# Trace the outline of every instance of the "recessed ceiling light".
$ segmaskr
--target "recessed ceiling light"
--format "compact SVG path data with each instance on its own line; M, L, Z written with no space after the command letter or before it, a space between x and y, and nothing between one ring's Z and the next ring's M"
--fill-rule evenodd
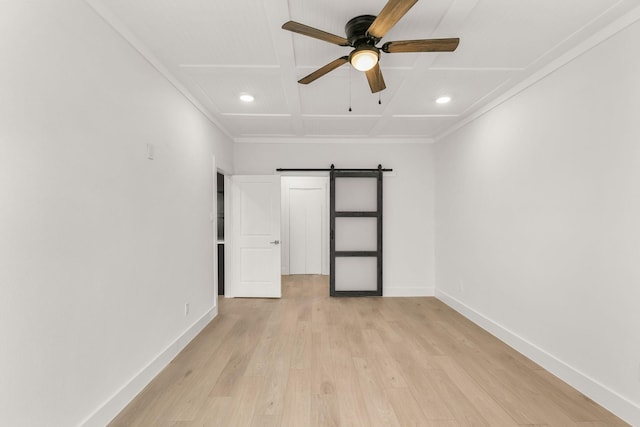
M436 103L441 104L445 104L450 102L451 101L451 97L447 96L442 96L436 99Z
M252 95L247 93L244 93L239 95L239 97L241 101L248 103L252 102L256 99Z

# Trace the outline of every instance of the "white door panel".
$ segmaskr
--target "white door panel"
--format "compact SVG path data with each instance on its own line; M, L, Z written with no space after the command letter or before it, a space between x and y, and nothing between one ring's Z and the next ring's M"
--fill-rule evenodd
M329 274L329 180L327 176L309 177L286 177L282 178L282 232L283 242L281 254L282 258L282 274Z
M289 190L289 264L290 262L289 270L290 274L306 274L306 238L306 190L296 189Z
M306 268L307 274L322 274L322 231L324 192L318 189L312 189L307 194L307 226L306 230L307 234L306 251Z
M272 297L279 298L281 294L280 267L280 176L248 176L236 175L231 178L232 204L232 245L233 249L232 270L232 284L229 296L238 297Z
M314 188L290 188L289 193L289 238L290 274L322 274L322 237L323 227L324 189Z

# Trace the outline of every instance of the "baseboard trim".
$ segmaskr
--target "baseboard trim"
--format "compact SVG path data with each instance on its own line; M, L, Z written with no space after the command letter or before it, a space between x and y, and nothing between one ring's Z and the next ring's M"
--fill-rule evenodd
M431 287L384 287L383 292L383 297L429 297L435 295L435 288Z
M546 351L523 338L507 328L499 324L450 295L440 289L436 289L435 296L450 307L538 364L630 424L640 426L640 406L569 365Z
M103 427L113 420L165 367L217 316L218 310L217 305L207 312L171 344L137 374L125 385L96 410L84 421L80 425L83 427Z

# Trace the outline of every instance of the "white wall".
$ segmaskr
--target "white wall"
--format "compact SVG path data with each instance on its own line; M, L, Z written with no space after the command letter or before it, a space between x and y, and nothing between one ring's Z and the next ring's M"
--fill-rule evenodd
M375 168L379 164L394 170L393 174L384 176L383 187L384 207L383 228L384 253L383 268L384 294L390 296L434 295L433 218L433 161L432 146L427 144L405 144L401 143L385 144L350 143L345 141L333 143L290 143L278 144L256 143L236 144L234 148L235 170L236 174L271 174L278 168L328 168L333 163L338 168Z
M171 346L179 346L201 318L207 320L214 314L213 231L209 216L213 203L213 154L226 170L232 170L232 145L209 121L81 0L57 2L13 0L0 3L0 145L0 424L16 426L78 426L106 402L113 406L92 421L96 426L106 422L99 417L118 407L109 399L140 373L152 374L146 367ZM150 142L155 148L155 160L146 160L145 146ZM184 303L192 304L189 316L184 315Z
M640 154L640 56L630 53L640 51L640 24L636 23L579 57L485 115L436 144L436 279L438 295L635 425L640 425Z

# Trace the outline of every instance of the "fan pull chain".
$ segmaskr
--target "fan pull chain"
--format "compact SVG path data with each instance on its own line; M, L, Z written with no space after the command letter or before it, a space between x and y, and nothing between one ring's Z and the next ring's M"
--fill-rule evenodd
M351 67L349 67L349 73L348 77L349 85L349 106L348 111L351 112L352 112L352 106L351 108L352 103L352 99L351 84L351 76L352 72L351 71Z
M381 94L379 91L379 97L378 104L380 105L382 104L381 99Z

